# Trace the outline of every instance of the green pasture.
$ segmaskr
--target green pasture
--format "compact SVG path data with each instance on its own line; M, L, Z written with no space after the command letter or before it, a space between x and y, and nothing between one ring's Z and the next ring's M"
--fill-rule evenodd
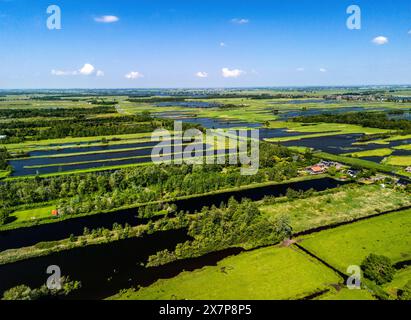
M360 265L364 258L371 253L388 256L394 263L411 259L411 209L402 211L372 218L347 225L306 236L300 239L300 244L306 249L342 272L346 272L349 265Z
M351 221L360 218L377 214L381 212L388 211L411 205L411 197L407 193L387 188L383 188L378 185L365 185L361 186L340 188L329 194L313 196L308 198L261 206L260 209L263 213L271 217L275 217L285 215L289 217L295 233L324 226L342 222Z
M229 300L263 300L298 299L323 290L331 284L339 283L341 280L339 276L309 256L294 248L268 247L244 253L224 259L215 266L210 266L190 272L184 272L173 278L165 280L160 280L150 286L136 291L130 290L116 295L111 299L130 300L173 300L177 299L198 300L218 299Z

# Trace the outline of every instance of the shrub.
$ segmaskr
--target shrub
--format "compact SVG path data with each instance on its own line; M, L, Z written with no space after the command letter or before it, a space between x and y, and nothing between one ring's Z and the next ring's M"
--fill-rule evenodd
M32 292L31 288L25 285L19 285L4 292L2 300L32 300L31 293Z
M395 270L389 258L381 255L371 254L365 258L361 265L361 269L362 269L365 277L375 282L379 285L381 285L392 281L395 274Z
M403 288L398 291L398 299L400 300L407 301L411 301L411 281L408 281L404 288Z
M10 214L11 213L9 208L5 207L0 207L0 225L2 225L6 224L9 218Z

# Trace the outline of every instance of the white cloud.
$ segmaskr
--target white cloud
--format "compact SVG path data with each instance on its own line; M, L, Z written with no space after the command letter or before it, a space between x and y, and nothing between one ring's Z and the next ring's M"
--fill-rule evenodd
M83 75L88 75L86 76L93 74L95 71L95 67L92 65L88 63L86 63L79 71L79 73Z
M228 45L224 42L220 42L220 47L225 47Z
M250 22L249 19L241 18L235 18L231 20L232 23L241 25L248 24Z
M137 71L132 71L125 75L125 78L132 80L140 78L143 78L144 76L144 75Z
M409 30L408 33L409 34L411 35L411 30Z
M120 20L119 17L111 15L105 15L103 16L95 17L94 20L95 21L99 23L111 23L118 22Z
M306 68L300 67L295 70L299 72L303 72L306 70L304 69Z
M327 71L328 70L324 68L320 68L319 71L323 73L326 73Z
M76 75L77 73L77 71L71 71L57 70L53 69L51 72L52 75L59 76L69 76Z
M223 68L222 71L222 76L225 78L236 78L244 74L245 72L242 70L238 69L234 69L230 70L229 68Z
M68 70L59 70L53 69L51 72L52 75L59 76L75 76L80 75L89 76L94 74L99 77L104 76L104 72L100 70L96 71L95 67L89 63L85 63L81 69L72 71Z
M387 37L381 36L377 36L379 37L375 37L372 41L374 44L379 45L384 45L388 43L389 41Z
M197 72L195 75L200 78L206 78L208 77L208 73L207 72L203 72L199 71L201 72Z

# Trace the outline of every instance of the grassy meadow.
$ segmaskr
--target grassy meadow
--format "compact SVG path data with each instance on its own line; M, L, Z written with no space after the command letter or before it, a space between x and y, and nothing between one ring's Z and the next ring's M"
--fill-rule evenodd
M331 284L335 284L341 281L339 276L306 254L294 248L288 247L268 247L244 253L224 259L215 266L211 266L190 272L184 272L171 279L161 280L146 288L142 288L137 291L130 290L113 297L113 299L142 300L165 300L174 299L203 300L212 299L235 300L250 300L267 299L271 300L284 299L298 299L326 289Z
M360 218L377 214L381 212L388 211L411 205L411 197L406 193L387 188L383 188L378 185L370 185L368 186L363 186L338 189L333 193L310 197L306 199L302 199L269 205L262 206L260 209L263 213L273 217L280 215L287 215L295 232L299 232L319 227L341 222L354 220Z
M410 236L411 230L411 209L377 217L313 234L300 239L300 244L309 251L327 262L340 271L345 273L349 265L360 265L364 258L372 253L388 256L394 263L411 259L411 240Z

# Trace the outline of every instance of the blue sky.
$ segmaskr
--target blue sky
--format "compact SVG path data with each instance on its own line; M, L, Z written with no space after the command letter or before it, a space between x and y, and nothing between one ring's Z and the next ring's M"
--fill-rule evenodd
M277 86L390 84L411 84L411 0L386 1L382 0L352 1L337 0L290 0L286 1L274 0L201 0L119 0L115 1L101 0L0 0L0 88L111 88ZM362 30L349 30L346 26L347 6L357 4L362 10ZM46 8L53 3L61 8L62 30L48 30L46 23L48 16Z

